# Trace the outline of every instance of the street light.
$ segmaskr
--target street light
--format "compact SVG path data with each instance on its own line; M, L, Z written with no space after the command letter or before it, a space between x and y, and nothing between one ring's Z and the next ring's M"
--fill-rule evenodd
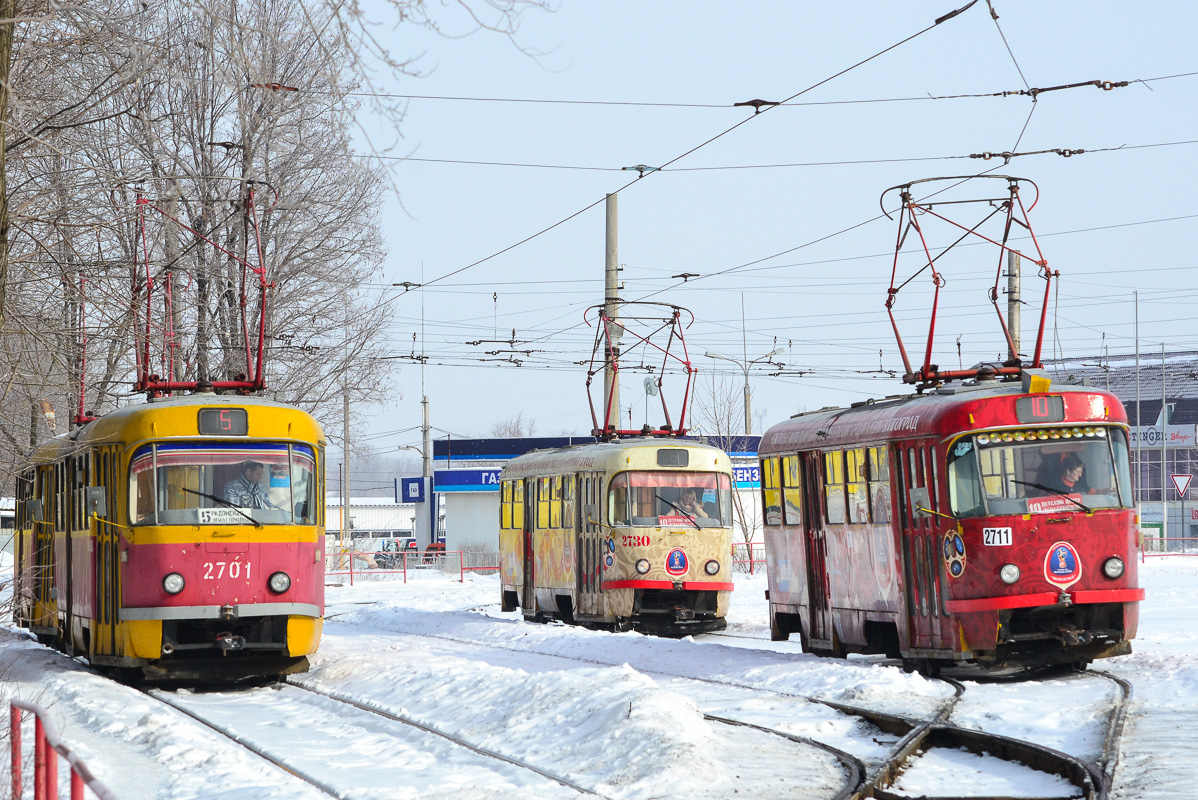
M745 435L751 435L751 399L749 381L749 370L751 366L759 362L768 360L774 356L783 352L785 348L778 348L764 355L746 362L730 357L709 351L705 353L705 357L732 362L742 368L745 380L744 389Z

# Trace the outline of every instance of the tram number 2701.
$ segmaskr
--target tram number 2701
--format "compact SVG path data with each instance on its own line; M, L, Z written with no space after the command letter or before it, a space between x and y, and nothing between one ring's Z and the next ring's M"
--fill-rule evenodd
M983 529L983 544L989 546L1008 546L1012 545L1012 528L1008 527L988 527Z
M252 564L248 562L233 561L229 562L219 561L217 562L204 562L203 580L210 580L223 578L226 574L230 578L236 579L244 576L247 580L251 577Z

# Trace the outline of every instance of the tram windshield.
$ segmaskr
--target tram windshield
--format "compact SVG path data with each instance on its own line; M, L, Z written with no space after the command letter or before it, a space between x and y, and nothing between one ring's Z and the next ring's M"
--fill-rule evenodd
M134 525L256 525L282 524L314 525L317 516L315 461L313 449L304 445L280 443L171 443L146 444L135 452L130 467L130 516Z
M950 504L956 517L997 515L1055 513L1132 506L1128 447L1125 432L1118 428L1088 427L1084 428L1036 430L962 437L952 445L948 457Z
M666 525L709 527L731 527L731 480L727 474L709 473L652 471L622 472L611 479L609 486L609 521L612 526L631 526L656 527Z

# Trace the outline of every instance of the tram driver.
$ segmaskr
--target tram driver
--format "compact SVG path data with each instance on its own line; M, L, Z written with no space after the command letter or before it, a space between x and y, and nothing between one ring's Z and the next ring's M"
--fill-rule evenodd
M1051 454L1045 456L1038 471L1037 483L1063 494L1086 494L1090 491L1085 475L1085 466L1080 457L1074 452L1066 452L1062 454Z
M695 518L708 518L708 515L703 505L698 499L698 495L695 489L688 487L682 490L679 497L678 507L685 513Z
M225 501L239 508L260 509L273 509L277 508L269 499L265 490L261 485L261 481L265 468L262 463L250 460L241 463L238 476L225 485L223 494Z

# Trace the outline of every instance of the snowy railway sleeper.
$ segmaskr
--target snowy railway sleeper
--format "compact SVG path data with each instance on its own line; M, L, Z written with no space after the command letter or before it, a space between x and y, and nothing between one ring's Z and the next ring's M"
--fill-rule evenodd
M574 624L675 635L723 629L733 584L731 576L732 470L729 455L714 447L691 442L643 437L536 452L512 460L501 472L500 542L503 610L513 611L519 606L527 620L555 619Z
M324 597L324 435L314 419L301 410L257 397L203 392L161 399L115 411L45 443L34 453L32 466L18 477L14 620L51 646L131 677L150 679L234 679L304 672L321 638ZM235 482L244 481L246 491L238 494Z

